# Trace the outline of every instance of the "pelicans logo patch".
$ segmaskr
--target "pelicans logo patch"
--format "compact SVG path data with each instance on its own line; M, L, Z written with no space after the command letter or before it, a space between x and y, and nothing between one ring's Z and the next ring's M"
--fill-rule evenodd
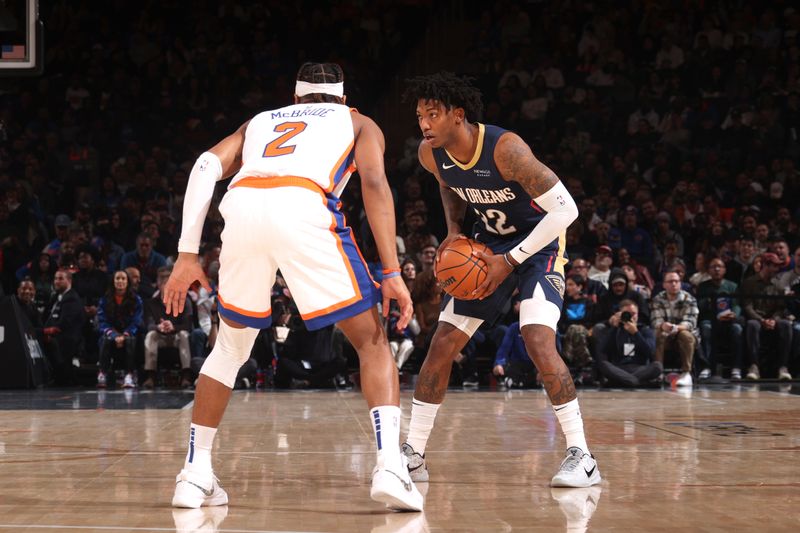
M559 276L550 274L545 276L545 277L550 284L559 294L563 299L564 291L564 283L563 279Z

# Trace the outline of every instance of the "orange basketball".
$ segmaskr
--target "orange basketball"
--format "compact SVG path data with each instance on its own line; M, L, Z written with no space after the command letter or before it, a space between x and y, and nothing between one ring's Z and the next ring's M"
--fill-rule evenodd
M457 299L466 300L474 299L471 293L485 281L489 270L485 261L471 254L474 250L492 254L491 250L484 244L465 238L452 241L441 253L439 259L435 266L437 279L443 290Z

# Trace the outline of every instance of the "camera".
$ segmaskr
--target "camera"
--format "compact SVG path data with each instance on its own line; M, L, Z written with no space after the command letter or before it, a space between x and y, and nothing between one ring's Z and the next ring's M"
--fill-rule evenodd
M632 313L628 311L623 311L620 316L620 320L622 323L626 323L631 321L632 319Z

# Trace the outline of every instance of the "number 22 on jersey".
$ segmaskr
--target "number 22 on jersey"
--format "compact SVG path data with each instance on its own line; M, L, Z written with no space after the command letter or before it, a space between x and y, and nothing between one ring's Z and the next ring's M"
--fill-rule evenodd
M284 133L266 145L262 157L276 157L290 154L294 152L296 147L294 144L290 145L284 145L294 137L304 131L307 126L306 122L286 122L276 125L273 132Z

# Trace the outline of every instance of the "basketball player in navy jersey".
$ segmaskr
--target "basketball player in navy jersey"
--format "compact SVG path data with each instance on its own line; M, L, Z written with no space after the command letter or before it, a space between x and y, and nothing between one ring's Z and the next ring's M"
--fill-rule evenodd
M419 375L414 395L409 433L402 450L408 458L412 480L428 481L428 473L423 454L437 411L444 399L453 360L484 321L494 321L516 287L520 292L520 327L527 351L537 368L566 438L567 454L551 482L552 486L587 487L601 482L599 469L587 446L575 388L570 372L556 350L555 333L563 301L566 229L579 215L574 200L554 172L536 158L527 144L517 135L496 126L480 124L475 121L482 108L480 92L465 79L449 73L412 78L403 99L416 105L416 115L424 138L418 149L419 162L438 180L449 234L440 245L439 254L455 239L465 238L463 225L467 206L479 217L471 236L491 249L494 255L475 253L489 264L487 278L474 292L475 300L444 299L437 329Z

